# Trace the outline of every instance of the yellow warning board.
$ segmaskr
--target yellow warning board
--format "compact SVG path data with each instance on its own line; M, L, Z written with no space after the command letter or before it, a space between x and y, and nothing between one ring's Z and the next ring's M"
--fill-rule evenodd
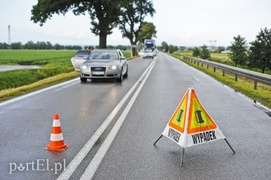
M186 110L188 98L188 91L187 91L177 108L173 114L169 122L169 126L177 130L182 133L184 133L185 120L186 114Z
M192 90L191 96L191 100L189 116L187 132L190 134L204 131L214 129L216 128L216 125L212 119L203 107L199 101L194 90Z

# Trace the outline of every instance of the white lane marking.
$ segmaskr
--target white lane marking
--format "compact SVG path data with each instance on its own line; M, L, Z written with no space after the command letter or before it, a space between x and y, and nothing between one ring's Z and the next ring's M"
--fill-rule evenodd
M69 179L74 172L87 154L91 149L96 142L108 126L129 97L136 88L139 83L144 77L152 65L153 63L144 71L144 72L137 81L134 85L122 99L119 103L113 110L110 114L104 121L102 124L93 135L87 142L83 147L72 160L69 164L58 177L57 180L65 180Z
M74 81L78 81L78 78L76 78L71 80L70 80L56 85L45 88L31 93L23 95L19 97L9 100L5 101L1 103L0 102L0 106L6 105L12 103L16 102L20 100L22 100L26 98L30 97L34 95L36 95L43 92L54 89L55 88L57 88L63 86L67 86L74 82Z
M196 77L193 78L197 81L201 81Z
M106 153L114 139L122 125L124 121L136 99L146 81L153 67L154 67L155 61L153 61L149 70L148 74L147 74L134 94L128 104L119 118L112 129L103 143L97 152L81 177L80 180L89 180L93 177Z
M59 87L56 89L54 90L56 91L60 91L71 86L75 84L78 84L79 81L81 83L79 79L78 80L77 78L78 82L69 83L69 84Z

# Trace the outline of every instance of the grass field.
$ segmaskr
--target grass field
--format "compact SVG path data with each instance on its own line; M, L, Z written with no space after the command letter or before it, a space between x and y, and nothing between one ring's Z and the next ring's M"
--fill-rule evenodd
M0 64L19 65L40 65L41 68L34 69L30 69L16 70L4 72L0 72L0 90L14 88L33 83L46 78L54 76L58 74L71 72L73 69L70 59L75 53L77 51L72 51L42 50L0 50Z
M76 52L76 50L0 50L0 64L25 64L27 65L31 64L44 65L48 64L65 63L65 65Z

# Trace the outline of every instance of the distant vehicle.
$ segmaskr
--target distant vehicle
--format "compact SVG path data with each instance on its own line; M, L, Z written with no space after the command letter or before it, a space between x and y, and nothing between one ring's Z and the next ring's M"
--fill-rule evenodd
M155 44L155 40L153 39L145 39L144 42L144 50L143 59L148 58L152 58L157 55L157 49Z
M71 58L71 62L75 70L79 72L80 71L80 67L82 63L88 59L90 54L90 51L86 50L80 50Z
M115 79L119 82L122 82L124 77L128 77L128 63L121 50L117 49L98 49L92 51L90 57L89 55L89 59L82 63L80 69L80 78L81 82L86 82L88 78L89 79Z
M156 49L155 40L151 39L145 39L144 42L144 50L151 49L153 51Z
M157 48L154 50L153 51L154 56L157 56L158 52L158 49Z
M143 56L144 54L144 49L141 49L138 53L138 55Z
M143 58L143 59L152 58L153 59L155 55L153 51L151 49L147 49L144 51Z

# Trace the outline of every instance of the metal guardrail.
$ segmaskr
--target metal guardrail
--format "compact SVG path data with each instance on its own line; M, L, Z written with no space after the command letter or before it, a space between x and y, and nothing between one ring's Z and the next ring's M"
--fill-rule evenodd
M257 89L257 83L260 82L271 86L271 75L269 75L252 71L247 70L219 63L206 60L188 56L182 56L182 57L191 61L198 64L199 66L199 63L207 65L207 69L210 65L211 66L215 69L213 70L216 71L216 68L221 69L223 73L223 77L225 74L225 72L229 72L235 75L235 81L239 80L238 79L238 76L242 76L249 79L254 80L254 89Z

